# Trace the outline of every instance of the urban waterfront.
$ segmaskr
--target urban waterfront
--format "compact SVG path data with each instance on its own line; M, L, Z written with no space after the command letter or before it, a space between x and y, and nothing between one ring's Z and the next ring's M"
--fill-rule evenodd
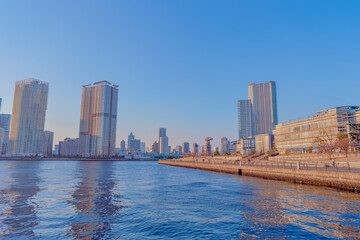
M291 239L358 239L360 232L360 194L338 191L328 188L300 185L288 183L161 165L156 162L78 161L0 161L0 238L9 239Z

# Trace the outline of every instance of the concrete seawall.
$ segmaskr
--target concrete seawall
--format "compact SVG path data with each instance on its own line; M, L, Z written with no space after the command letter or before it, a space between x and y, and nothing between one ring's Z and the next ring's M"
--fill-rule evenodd
M220 164L185 162L170 160L159 160L159 164L204 170L227 173L262 178L267 179L284 181L302 184L321 186L331 187L339 189L360 192L360 173L350 172L323 171L315 170L291 169L247 166Z

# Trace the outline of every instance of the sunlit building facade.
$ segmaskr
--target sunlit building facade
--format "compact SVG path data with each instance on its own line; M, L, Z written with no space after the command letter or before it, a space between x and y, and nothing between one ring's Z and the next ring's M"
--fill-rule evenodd
M160 139L161 137L165 137L166 135L166 128L159 128L158 144L159 142L160 144Z
M221 138L221 154L227 153L230 154L230 142L226 137L222 137L224 138Z
M273 81L265 83L253 83L249 84L248 89L249 98L251 102L252 111L253 117L253 135L263 134L268 133L266 134L271 134L273 130L278 123L277 101L276 92L276 83Z
M166 154L170 153L168 143L168 138L167 136L163 136L161 137L160 138L160 145L159 150L160 148L160 154Z
M276 147L280 153L285 153L287 150L292 151L303 151L307 150L311 147L314 147L314 141L318 138L335 139L340 134L347 134L351 140L356 144L355 148L359 149L360 141L360 111L358 106L344 106L318 112L312 116L296 121L278 124L274 131L274 139Z
M79 142L80 148L80 154L83 156L111 156L115 155L116 133L117 106L118 96L118 86L106 81L102 81L83 86L82 93L81 113L80 122Z
M35 79L31 78L16 82L15 89L12 114L10 127L9 140L9 153L16 154L33 155L42 154L43 146L44 128L48 94L49 88L48 83Z
M274 138L273 134L260 134L255 136L255 149L256 153L258 153L262 154L266 153L272 149L273 149L273 144Z

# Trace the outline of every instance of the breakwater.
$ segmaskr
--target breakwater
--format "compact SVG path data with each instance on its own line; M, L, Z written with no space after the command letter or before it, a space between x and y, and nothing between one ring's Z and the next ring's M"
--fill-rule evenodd
M181 160L159 160L159 164L197 169L211 171L227 173L261 178L266 179L285 181L294 183L330 187L345 190L360 192L360 173L356 172L335 171L331 171L300 169L293 169L272 167L260 166L244 166L240 164L220 164L208 162L201 162L196 160L192 161L185 161Z

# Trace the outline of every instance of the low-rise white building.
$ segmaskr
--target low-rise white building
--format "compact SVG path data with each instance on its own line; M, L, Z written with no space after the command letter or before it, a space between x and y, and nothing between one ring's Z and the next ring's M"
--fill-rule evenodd
M318 112L312 116L291 122L283 123L278 124L273 132L275 145L280 153L285 153L287 150L292 151L305 151L314 146L314 141L318 138L324 138L335 139L340 134L347 134L350 139L351 140L356 143L355 148L360 149L360 110L358 106L344 106L321 111Z

